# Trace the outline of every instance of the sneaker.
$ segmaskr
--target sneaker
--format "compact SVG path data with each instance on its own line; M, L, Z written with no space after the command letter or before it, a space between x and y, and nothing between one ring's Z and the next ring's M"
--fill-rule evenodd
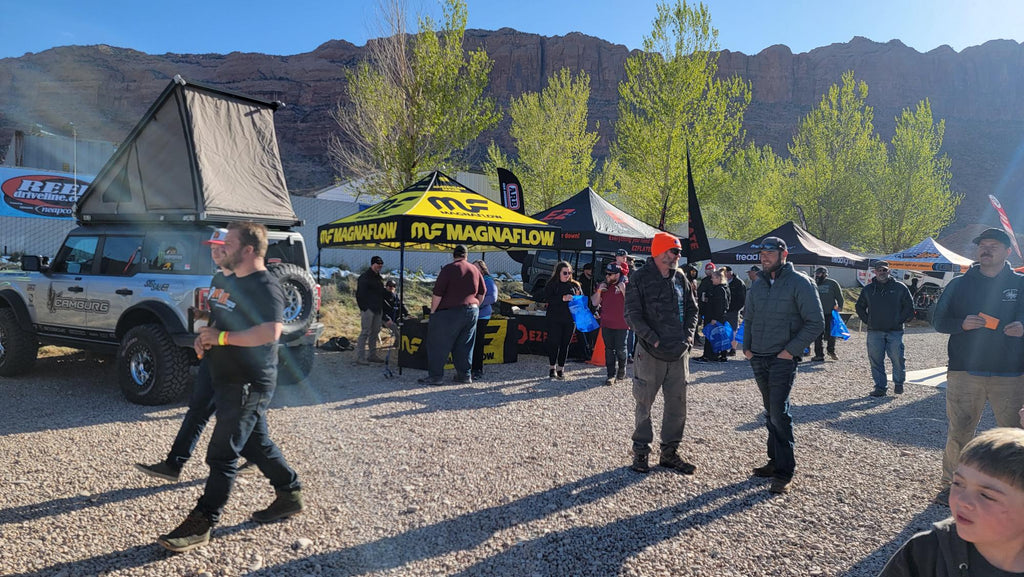
M610 377L605 380L604 385L607 386L613 386L615 382L615 378Z
M710 359L706 357L703 356L692 359L695 362L703 363L707 362L711 362L711 359Z
M152 465L148 465L140 463L135 463L134 467L138 470L150 476L173 482L179 482L180 470L172 468L163 461Z
M416 380L419 384L431 386L442 386L444 385L443 381L434 379L428 376L426 377L422 377Z
M549 378L551 379L555 379L556 377L556 372L554 369L550 369L549 372Z
M174 552L184 552L205 545L209 542L212 524L208 518L200 512L194 510L179 526L170 533L159 537L157 542L164 547Z
M693 475L696 469L696 466L681 459L675 451L667 453L662 453L659 462L659 466L676 470L687 475Z
M247 460L241 464L237 468L237 475L246 474L250 472L258 470L255 465L252 461Z
M899 395L903 394L904 392L904 385L901 383L895 383L894 386L894 394Z
M825 357L823 356L818 355L811 358L811 362L823 362L825 361Z
M564 374L564 370L557 370L556 373L556 379L559 380L565 380Z
M266 523L290 517L305 511L302 498L301 490L294 491L276 491L276 498L268 508L252 513L251 518L258 523Z
M453 382L461 384L471 384L473 381L470 375L457 375L453 377Z
M787 479L773 478L768 491L773 494L786 494L790 492L792 487L792 479Z
M882 397L886 396L886 391L885 389L881 389L875 388L869 394L869 396L874 397Z
M950 489L947 487L939 492L934 498L933 496L932 502L936 504L949 508L949 503Z
M482 380L483 378L483 371L473 371L471 375L472 379L477 380Z
M755 467L752 471L753 476L761 478L769 478L774 476L775 470L774 462L770 461L768 463L760 467Z
M631 470L641 473L648 473L650 469L649 464L649 453L634 453L633 463L630 467Z
M827 353L829 358L836 361L839 360L837 354L833 351L831 351Z
M616 376L615 375L616 380L622 380L626 379L626 371L624 367L622 367L617 371Z

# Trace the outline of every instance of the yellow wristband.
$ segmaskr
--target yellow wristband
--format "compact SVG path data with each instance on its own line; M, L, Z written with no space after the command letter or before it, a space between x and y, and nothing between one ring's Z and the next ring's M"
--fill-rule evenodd
M218 339L218 344L221 346L226 346L227 344L227 334L229 334L225 331L221 331L219 334Z

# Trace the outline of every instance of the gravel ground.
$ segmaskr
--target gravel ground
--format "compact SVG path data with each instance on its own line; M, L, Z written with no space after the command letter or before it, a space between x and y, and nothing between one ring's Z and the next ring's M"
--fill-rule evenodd
M308 512L291 520L259 527L247 517L272 499L272 490L257 473L241 477L210 545L187 554L170 554L153 541L181 521L201 492L206 470L201 449L178 483L163 483L132 470L132 462L162 459L179 424L185 407L140 407L121 399L111 363L76 355L42 359L32 376L0 380L4 400L0 421L0 575L500 575L504 576L621 575L875 575L904 539L949 513L928 501L936 489L945 434L944 391L908 383L905 395L873 400L862 333L839 345L841 361L801 366L793 396L798 469L793 493L770 497L765 480L750 479L749 468L763 464L766 433L759 422L760 400L745 361L693 366L687 425L681 454L699 467L692 478L658 468L644 476L628 470L633 407L629 383L602 387L604 368L570 363L565 382L547 380L546 358L521 355L519 363L488 367L486 382L424 389L415 383L419 370L386 381L379 366L353 367L351 353L323 352L309 382L278 391L270 417L272 433L304 481ZM906 337L909 370L945 365L945 337L926 329L911 329ZM994 426L989 412L981 426ZM660 423L660 396L654 423Z

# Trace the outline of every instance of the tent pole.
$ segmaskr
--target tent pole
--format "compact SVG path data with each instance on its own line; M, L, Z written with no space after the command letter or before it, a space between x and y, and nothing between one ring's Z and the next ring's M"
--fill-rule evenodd
M398 315L397 329L395 337L396 353L396 364L398 367L398 375L402 376L402 366L400 362L400 358L402 342L401 338L404 319L401 311L404 304L404 273L405 269L404 262L404 242L400 248L400 282L399 284Z

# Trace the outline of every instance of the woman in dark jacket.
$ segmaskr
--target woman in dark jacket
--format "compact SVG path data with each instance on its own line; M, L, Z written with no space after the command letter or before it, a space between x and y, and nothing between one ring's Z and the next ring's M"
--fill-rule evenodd
M580 284L572 278L572 269L568 262L560 260L555 267L554 271L545 288L545 300L547 304L546 314L547 324L547 343L550 364L549 378L564 380L564 367L570 342L575 329L575 325L568 304L574 295L582 294Z
M706 305L705 316L705 324L711 326L720 325L725 323L730 300L729 291L724 279L724 274L722 270L716 270L710 274L712 282L709 300ZM728 350L715 353L711 339L705 338L703 357L694 360L702 362L726 362Z

